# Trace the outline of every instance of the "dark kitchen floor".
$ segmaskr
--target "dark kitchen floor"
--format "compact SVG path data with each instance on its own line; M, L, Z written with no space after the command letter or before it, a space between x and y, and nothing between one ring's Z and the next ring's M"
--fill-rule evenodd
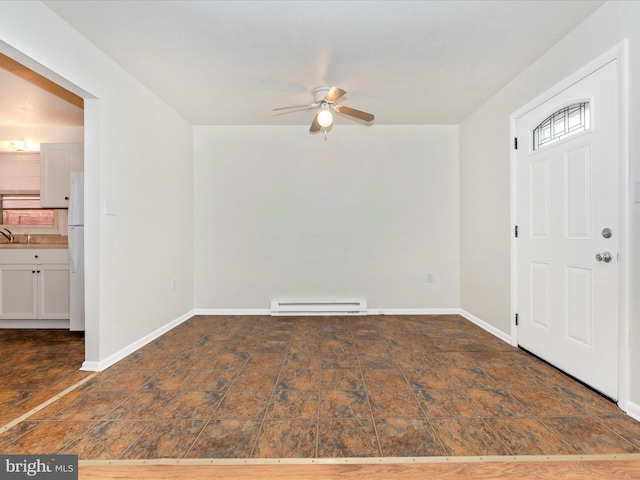
M62 330L8 329L0 329L0 433L2 433L2 426L24 414L90 375L90 372L78 371L84 360L84 334Z
M197 316L3 432L2 426L90 374L76 371L82 362L83 348L81 338L71 338L70 342L55 341L39 332L0 331L0 381L0 453L73 453L84 459L225 458L295 458L603 454L640 452L640 424L624 414L617 406L539 360L501 341L459 316L384 316L354 317L269 317Z

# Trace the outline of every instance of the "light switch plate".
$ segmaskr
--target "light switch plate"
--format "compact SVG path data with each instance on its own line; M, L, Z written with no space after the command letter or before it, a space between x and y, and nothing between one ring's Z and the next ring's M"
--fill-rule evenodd
M105 200L104 205L104 215L108 215L115 216L117 215L117 202L112 200Z

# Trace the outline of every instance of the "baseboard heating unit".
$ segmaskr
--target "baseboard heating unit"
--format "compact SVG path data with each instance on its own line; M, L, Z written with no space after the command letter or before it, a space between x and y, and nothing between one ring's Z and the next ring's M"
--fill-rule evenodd
M322 301L301 301L295 300L289 301L275 300L271 302L271 316L304 316L327 315L367 315L367 300L354 300L336 301L332 300Z

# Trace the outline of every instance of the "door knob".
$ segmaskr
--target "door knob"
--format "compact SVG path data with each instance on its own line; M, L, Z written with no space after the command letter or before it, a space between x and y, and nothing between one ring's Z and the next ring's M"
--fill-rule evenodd
M597 253L595 257L597 261L605 261L603 262L608 263L612 260L612 256L610 252L604 252L600 253Z

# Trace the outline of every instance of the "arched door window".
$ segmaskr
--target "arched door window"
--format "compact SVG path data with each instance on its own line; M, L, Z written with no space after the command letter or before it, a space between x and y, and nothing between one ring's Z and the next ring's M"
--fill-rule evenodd
M583 131L589 128L590 124L589 102L585 102L572 105L556 112L543 121L533 132L533 149L536 150L565 138Z

